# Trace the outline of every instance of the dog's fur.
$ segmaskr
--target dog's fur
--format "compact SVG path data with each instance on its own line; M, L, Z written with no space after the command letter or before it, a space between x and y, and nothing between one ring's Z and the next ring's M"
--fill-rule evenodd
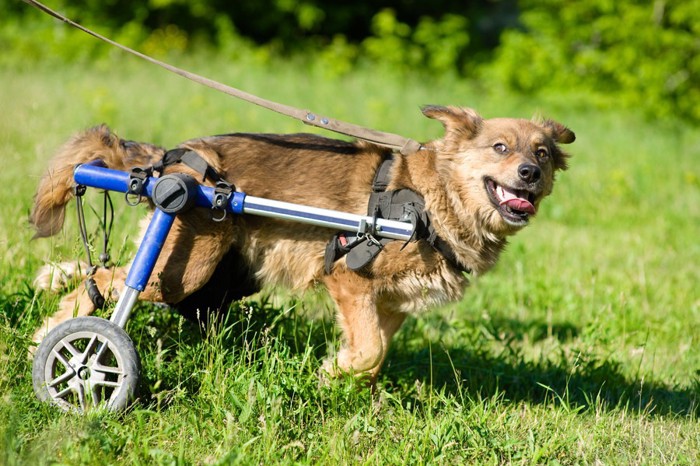
M344 259L337 260L330 275L324 273L324 248L335 232L325 228L260 217L229 215L224 222L213 222L207 209L194 209L178 215L141 300L179 304L182 309L222 307L266 284L283 285L296 290L323 283L337 306L337 320L343 332L344 341L335 358L328 360L323 368L331 375L344 372L376 378L393 336L408 314L416 314L431 306L460 298L467 283L463 273L422 239L404 246L402 240L389 243L368 267L357 273L347 268ZM423 150L408 156L397 155L390 174L389 189L408 188L422 195L438 235L450 245L460 265L478 275L493 267L508 238L528 223L529 213L511 211L503 204L501 186L530 202L532 215L542 199L551 193L556 171L566 169L568 157L557 144L574 142L574 133L558 122L514 119L485 119L468 108L427 106L422 113L444 124L445 137L425 144ZM254 196L365 215L375 171L389 151L365 142L350 143L311 135L230 134L190 140L179 146L196 151L241 191ZM31 218L39 237L55 234L63 225L64 207L72 196L72 171L76 164L100 158L112 169L127 170L135 166L150 166L161 158L165 150L152 145L121 140L103 125L77 135L63 147L40 182ZM62 299L58 313L46 320L34 337L37 342L56 325L74 315L88 315L95 309L82 285ZM127 268L99 269L94 277L104 295L115 298L123 286ZM179 171L197 175L182 163L168 167L166 172Z

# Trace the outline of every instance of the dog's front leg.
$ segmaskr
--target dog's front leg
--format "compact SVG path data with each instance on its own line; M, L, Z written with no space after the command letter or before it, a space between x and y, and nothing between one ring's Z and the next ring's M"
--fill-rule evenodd
M337 321L343 333L343 343L335 358L329 359L324 363L323 370L331 376L347 373L362 377L368 377L370 384L374 382L388 351L390 339L405 319L405 315L381 310L377 304L377 294L372 280L358 275L352 272L337 270L325 279L326 285L337 306Z
M407 316L405 313L395 312L392 308L386 307L380 304L378 307L379 311L378 313L379 321L380 334L382 341L383 354L381 360L370 372L370 380L372 384L374 384L386 358L392 338L404 322Z

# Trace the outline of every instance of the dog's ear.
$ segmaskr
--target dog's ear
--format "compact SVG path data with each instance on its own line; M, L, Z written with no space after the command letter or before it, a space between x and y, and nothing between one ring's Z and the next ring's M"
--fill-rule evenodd
M546 120L541 124L547 131L552 139L558 143L567 144L574 142L576 138L575 133L565 126L555 121L551 120Z
M425 116L440 121L444 126L446 133L445 140L455 140L458 138L472 139L480 130L483 123L483 118L473 109L461 107L428 105L423 107L422 111Z
M569 129L565 126L555 121L547 119L541 122L541 125L552 139L559 144L568 144L574 142L576 137L574 132ZM557 147L554 151L553 156L555 169L564 170L568 168L567 160L571 156Z
M424 115L430 118L435 119L441 122L445 128L447 132L454 131L462 133L470 133L473 137L480 129L484 119L474 110L470 108L451 106L428 105L421 108Z

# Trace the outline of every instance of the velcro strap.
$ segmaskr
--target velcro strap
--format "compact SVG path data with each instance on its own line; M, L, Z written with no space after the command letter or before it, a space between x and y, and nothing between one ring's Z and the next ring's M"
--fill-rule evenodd
M210 171L215 173L208 163L200 156L196 152L192 151L188 151L181 155L181 162L185 164L202 175L202 183L209 176L213 181L219 181L211 177ZM216 174L215 178L218 178L218 174Z
M86 290L90 299L96 308L97 309L102 309L105 304L105 299L99 290L93 277L89 277L85 282Z
M377 239L366 234L348 253L346 259L346 264L348 268L354 271L358 271L362 269L372 261L381 251L385 245L392 241L391 239Z
M225 181L224 177L220 174L202 157L195 151L184 148L176 148L166 152L163 157L158 163L154 164L153 169L161 173L161 175L165 167L182 162L197 172L202 176L202 182L208 179L215 183Z
M372 188L375 193L386 191L389 184L390 178L389 176L391 167L392 167L394 159L393 154L389 154L382 162L377 170L373 181Z
M351 242L349 242L345 233L338 233L327 243L324 258L324 270L326 274L330 274L332 272L333 264L339 259L349 252L351 248Z

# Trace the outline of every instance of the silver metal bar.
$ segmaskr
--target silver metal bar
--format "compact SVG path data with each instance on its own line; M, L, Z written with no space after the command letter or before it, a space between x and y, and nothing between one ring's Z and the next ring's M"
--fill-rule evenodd
M370 216L366 216L278 201L250 196L246 196L243 205L243 213L287 220L347 231L357 232L361 234L371 232L373 228L375 219ZM411 223L382 219L376 219L377 224L375 230L377 236L394 239L408 240L413 235L413 227Z
M247 195L241 192L234 192L226 209L236 214L244 213L299 222L345 231L357 232L361 234L372 232L381 237L403 240L411 239L413 228L412 223L392 220L378 219L375 229L373 217L273 200ZM77 166L73 176L78 184L121 192L128 192L129 176L127 172L104 168L98 161ZM197 189L196 205L211 208L215 188L201 185ZM150 197L157 178L149 177L144 184L146 196Z
M110 321L122 328L124 328L134 306L138 298L140 291L125 284L124 290L123 290L111 316Z

